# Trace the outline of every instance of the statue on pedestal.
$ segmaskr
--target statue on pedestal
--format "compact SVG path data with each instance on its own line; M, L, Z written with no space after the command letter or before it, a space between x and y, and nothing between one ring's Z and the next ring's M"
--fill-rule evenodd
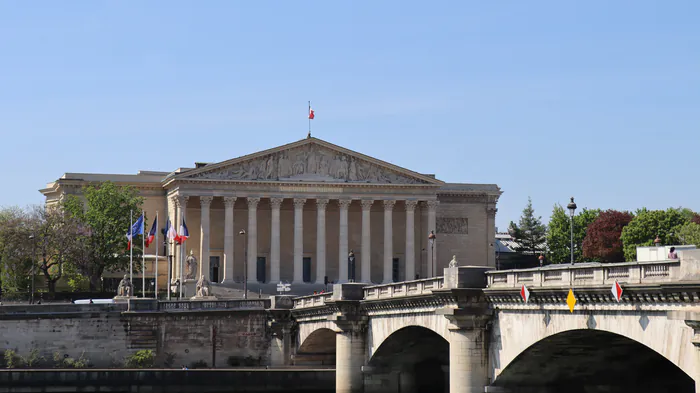
M132 296L133 292L133 286L128 277L129 276L125 274L123 279L120 282L118 286L117 292L117 296L122 297L128 297Z
M453 268L458 266L457 264L456 255L453 255L453 257L451 261L449 263L449 268Z
M207 297L211 296L210 286L210 282L206 279L204 275L201 275L201 276L196 285L196 297Z
M186 259L186 263L187 271L185 278L186 279L190 280L194 280L198 271L197 272L198 264L197 260L193 253L193 250L190 250L190 253Z

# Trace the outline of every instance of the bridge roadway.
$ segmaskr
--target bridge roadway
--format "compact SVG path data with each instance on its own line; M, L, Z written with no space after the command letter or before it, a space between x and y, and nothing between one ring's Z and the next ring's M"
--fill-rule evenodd
M460 393L495 392L700 392L700 327L700 250L682 251L681 260L606 264L588 263L519 270L489 271L487 267L465 266L446 269L443 277L372 286L358 283L335 284L333 292L294 298L291 314L280 311L271 324L280 328L281 363L336 365L336 392L441 392ZM610 290L616 281L624 291L619 302ZM571 288L577 300L571 312L566 298ZM524 285L531 295L526 303L519 294Z

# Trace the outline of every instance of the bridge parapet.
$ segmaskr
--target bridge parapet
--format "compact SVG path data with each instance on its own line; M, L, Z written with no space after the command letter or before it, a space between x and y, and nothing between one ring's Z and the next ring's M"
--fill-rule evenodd
M614 282L633 284L651 284L677 282L684 278L680 260L667 260L666 261L611 263L590 263L551 265L542 268L520 269L487 272L488 288L518 288L523 285L535 287L557 287L566 286L572 283L578 286L601 286L610 285Z
M433 290L442 289L444 286L444 277L434 277L432 278L424 279L377 285L367 286L363 288L364 294L364 300L372 300L387 299L410 296L431 295Z
M333 292L329 292L327 293L315 294L311 295L296 297L294 299L294 304L293 308L296 309L312 308L317 307L322 307L333 300Z

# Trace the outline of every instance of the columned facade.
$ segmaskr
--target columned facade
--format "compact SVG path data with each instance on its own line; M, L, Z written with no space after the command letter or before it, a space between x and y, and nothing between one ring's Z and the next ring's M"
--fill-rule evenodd
M187 277L187 259L196 259L197 267L188 278L195 280L203 276L212 283L239 284L243 282L273 284L284 282L295 286L307 284L342 283L349 281L349 253L354 255L355 281L375 284L441 275L453 255L457 254L458 260L474 265L491 264L496 204L500 191L495 185L476 185L442 182L433 175L420 174L346 149L315 138L308 138L284 146L214 164L199 163L193 168L181 168L171 173L145 171L136 175L119 175L118 181L132 185L142 193L147 218L166 210L174 228L179 234L184 220L190 233L185 244L172 246L171 276L159 280L159 287ZM49 204L67 194L79 194L83 184L117 180L109 175L67 174L43 190ZM427 242L429 231L435 231L437 239L432 248ZM167 272L168 260L164 258L160 272ZM155 244L146 249L147 255L155 255Z

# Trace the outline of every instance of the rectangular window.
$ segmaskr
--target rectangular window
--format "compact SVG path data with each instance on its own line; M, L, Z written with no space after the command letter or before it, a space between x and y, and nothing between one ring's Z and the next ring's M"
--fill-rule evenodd
M264 257L257 257L257 282L262 283L266 282L266 258Z
M303 281L307 283L311 282L311 258L309 257L304 257L303 260Z

